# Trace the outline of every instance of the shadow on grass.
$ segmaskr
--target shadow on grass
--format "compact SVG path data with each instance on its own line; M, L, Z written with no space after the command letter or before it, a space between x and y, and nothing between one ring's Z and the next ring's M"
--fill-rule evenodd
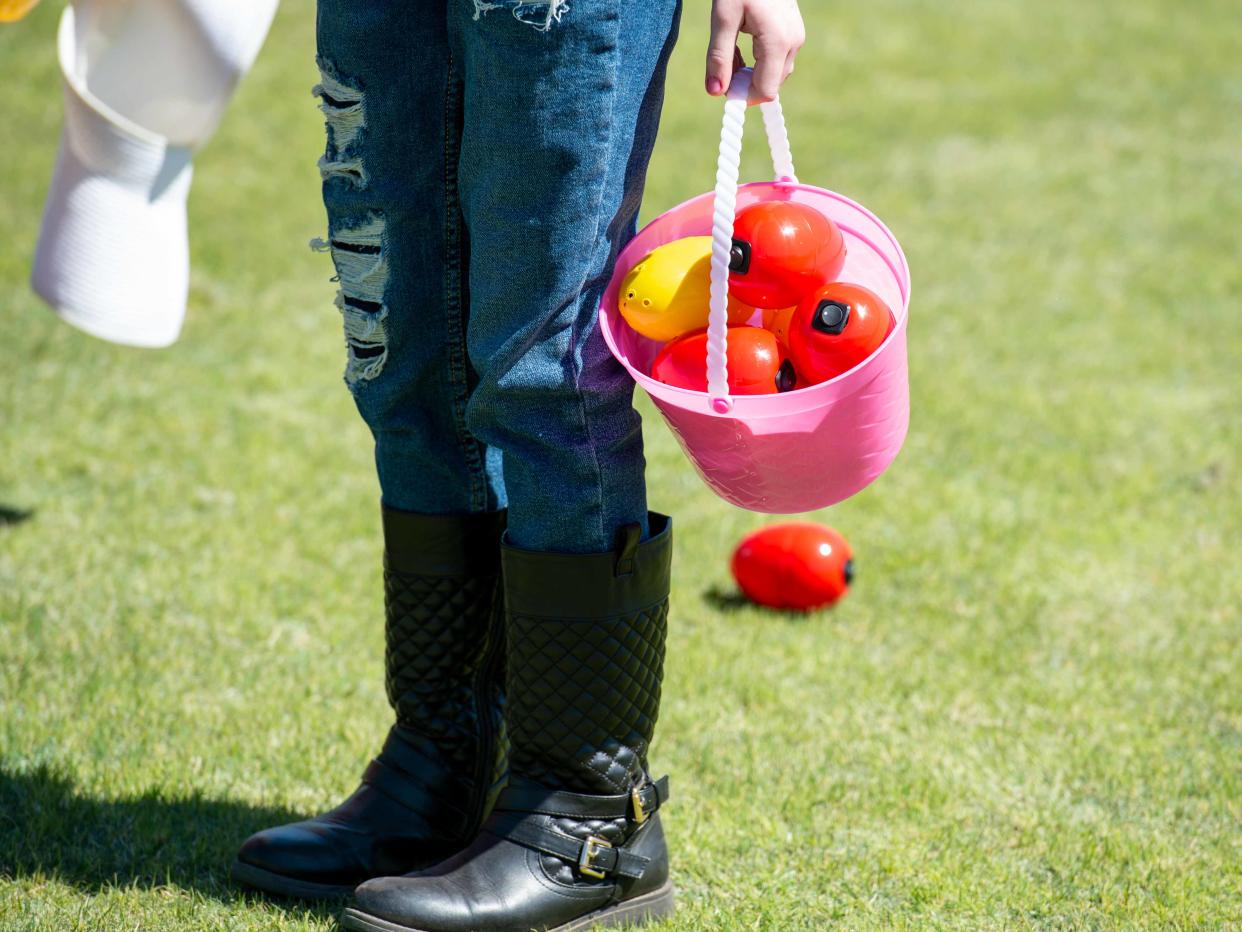
M17 508L4 504L0 504L0 527L4 527L23 523L35 515L33 510Z
M783 621L803 623L816 616L815 612L800 611L789 609L776 609L759 605L749 600L737 590L727 590L714 585L703 593L703 599L706 603L722 613L729 614L744 610L758 611Z
M705 602L721 612L730 613L747 608L753 608L754 604L747 599L737 590L727 590L717 586L712 586L703 593L703 598Z
M194 890L225 903L258 902L264 897L230 882L228 871L239 844L256 830L306 817L290 810L199 796L168 796L154 791L130 798L100 799L82 795L68 778L44 766L29 772L15 772L0 765L0 877L47 876L94 894L107 887L153 888L171 886ZM270 902L302 917L328 919L339 914L340 902L305 903L275 899Z

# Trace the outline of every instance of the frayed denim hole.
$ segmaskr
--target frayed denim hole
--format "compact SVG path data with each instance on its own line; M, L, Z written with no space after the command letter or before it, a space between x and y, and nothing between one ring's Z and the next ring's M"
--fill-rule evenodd
M359 154L349 152L366 126L366 109L363 92L343 82L326 63L320 60L321 80L311 91L321 100L319 106L325 117L326 145L325 152L318 165L321 176L325 181L335 177L341 178L354 187L366 186L367 175Z
M388 356L387 308L384 299L390 273L384 245L386 227L383 217L376 212L355 225L334 230L327 239L317 238L310 243L312 250L331 252L339 288L335 302L342 316L348 357L345 380L352 390L360 382L372 380L382 372Z
M496 9L508 9L518 21L530 26L539 32L548 32L553 24L559 22L569 8L568 0L508 0L508 2L491 2L487 0L474 0L474 20L479 20L482 15Z

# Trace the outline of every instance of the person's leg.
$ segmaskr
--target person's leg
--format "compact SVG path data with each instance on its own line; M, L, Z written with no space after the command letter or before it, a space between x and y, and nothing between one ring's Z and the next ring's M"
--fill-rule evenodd
M425 4L320 0L319 11L321 85L317 88L330 137L321 168L330 227L327 242L340 280L337 303L343 317L347 356L345 379L374 438L376 463L384 505L398 510L434 514L492 511L505 506L498 452L491 456L466 425L467 403L478 379L466 351L466 244L458 196L457 156L462 104L461 74L448 49L443 7Z
M519 19L505 2L474 20L471 0L450 0L450 30L465 73L465 120L461 153L462 209L470 235L470 355L481 377L469 405L469 423L475 435L503 451L505 484L510 498L509 536L514 544L528 549L594 553L612 548L618 527L637 521L647 533L641 425L632 405L633 381L608 351L597 323L597 307L617 254L633 234L662 101L665 61L674 42L676 0L628 4L605 0L573 0L544 33L530 26L548 15L548 3L518 4Z
M632 384L604 346L595 311L617 253L631 235L658 118L665 64L676 34L677 0L636 4L621 0L478 4L482 17L473 19L469 0L450 0L450 33L465 65L466 116L461 155L462 201L471 241L470 352L481 377L468 411L475 434L503 452L510 521L502 556L508 662L506 717L510 739L510 782L473 845L438 866L403 878L383 878L360 885L341 923L350 929L487 930L566 927L586 921L639 922L668 912L673 898L658 810L668 791L647 772L647 754L658 715L668 608L671 532L668 518L646 513L640 428L631 404Z
M466 353L464 232L455 188L462 87L449 53L444 6L353 0L320 0L318 18L321 83L317 88L329 135L321 167L329 224L327 241L336 268L348 355L345 378L375 439L385 544L386 685L398 721L356 792L338 808L317 818L260 832L244 843L232 872L239 881L285 895L314 897L347 892L371 876L402 873L440 860L469 842L489 808L503 773L501 619L498 606L499 542L504 520L498 453L491 455L466 427L466 404L476 379Z

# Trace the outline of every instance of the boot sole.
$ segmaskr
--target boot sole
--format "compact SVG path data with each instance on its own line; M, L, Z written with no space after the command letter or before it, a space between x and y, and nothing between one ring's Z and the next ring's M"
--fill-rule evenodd
M278 874L236 859L231 866L230 874L233 881L263 892L300 900L320 900L339 899L351 895L354 889L353 885L334 885L310 882Z
M675 906L675 896L673 884L669 880L662 887L650 892L585 915L568 923L551 928L545 932L577 932L597 927L636 926L668 917L673 913ZM364 913L354 908L346 908L340 919L341 928L355 932L426 932Z

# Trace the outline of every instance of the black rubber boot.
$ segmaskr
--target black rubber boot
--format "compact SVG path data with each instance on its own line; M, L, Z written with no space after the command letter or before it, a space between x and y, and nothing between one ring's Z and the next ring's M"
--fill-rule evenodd
M668 517L651 515L652 539L640 544L638 526L624 528L615 552L589 555L546 554L502 547L507 613L509 723L511 779L474 844L441 864L409 876L374 879L356 889L356 908L346 909L341 922L346 929L391 932L483 932L584 929L593 925L635 924L669 914L674 904L665 843L657 811L667 797L667 780L651 781L646 759L659 708L669 596L671 529Z
M502 787L506 771L503 704L503 617L499 579L499 549L504 513L463 516L429 516L384 509L386 633L386 687L397 717L379 756L366 769L360 787L338 807L317 818L260 831L244 843L231 870L234 880L273 893L304 899L346 895L366 879L409 872L441 861L470 843Z

